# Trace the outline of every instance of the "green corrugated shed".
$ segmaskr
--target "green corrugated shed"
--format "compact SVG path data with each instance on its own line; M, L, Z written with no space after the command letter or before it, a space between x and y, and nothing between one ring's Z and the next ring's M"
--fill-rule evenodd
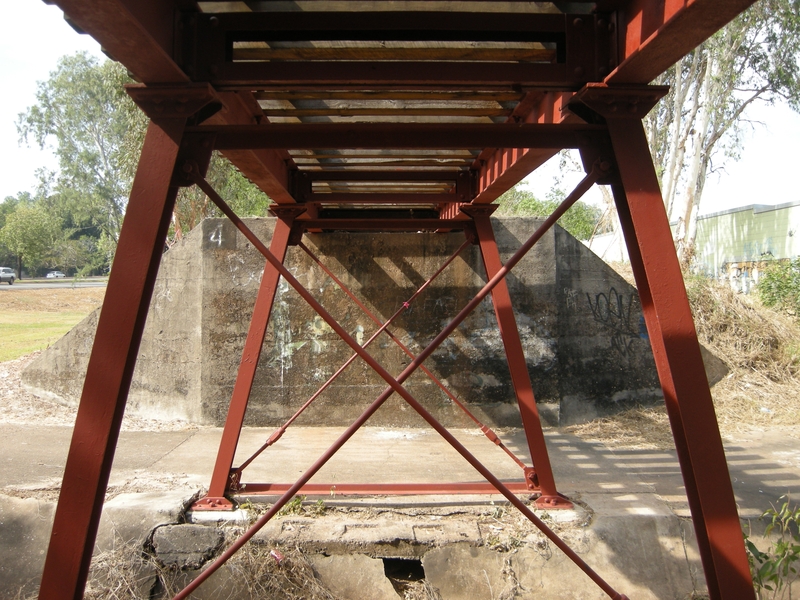
M729 276L732 265L741 270L753 271L754 264L767 260L795 258L800 254L800 200L773 206L756 204L701 216L698 220L696 240L696 263L709 275L720 277ZM757 272L750 275L757 278Z

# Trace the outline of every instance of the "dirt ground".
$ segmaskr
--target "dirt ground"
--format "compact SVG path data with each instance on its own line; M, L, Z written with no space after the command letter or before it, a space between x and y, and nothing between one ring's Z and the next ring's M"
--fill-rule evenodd
M77 412L77 407L64 405L54 400L39 398L27 392L21 382L21 372L42 352L35 352L31 354L12 361L0 362L0 423L15 424L36 423L42 425L73 426ZM18 312L63 312L68 313L83 312L87 314L101 306L105 293L105 288L69 288L55 289L10 290L0 296L0 310ZM185 430L188 424L181 422L174 423L150 420L126 416L123 421L123 430L143 430L152 431Z

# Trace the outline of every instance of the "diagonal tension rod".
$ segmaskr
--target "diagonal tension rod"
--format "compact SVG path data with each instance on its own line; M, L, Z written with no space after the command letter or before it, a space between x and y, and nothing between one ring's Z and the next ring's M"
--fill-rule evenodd
M289 427L347 368L359 355L355 353L281 426L275 430L261 447L238 467L232 470L231 476L237 476L258 457L261 453L280 439ZM384 324L378 323L381 327L363 344L363 348L367 347L400 316L409 309L411 304L461 253L465 248L472 244L466 240L431 277L417 290L411 296ZM299 245L338 284L373 320L377 320L360 301L352 296L350 291L334 276L301 241ZM391 333L387 331L389 335L396 339ZM428 372L423 365L422 369Z
M572 192L478 293L400 375L395 379L365 350L350 336L249 229L189 162L185 166L186 172L266 259L347 344L387 382L388 387L337 440L298 480L276 503L185 588L175 596L173 600L184 600L246 543L299 491L384 403L395 391L414 409L493 486L613 600L627 600L626 596L616 591L579 556L526 505L518 498L488 469L481 463L401 385L438 347L512 269L550 228L607 170L598 162Z
M317 256L312 253L310 249L300 241L299 245L309 256L362 310L371 320L379 326L378 332L384 331L407 356L413 360L415 356L406 345L389 330L385 328L405 310L409 309L411 301L454 259L467 246L472 244L466 240L459 249L435 275L430 279L404 304L402 308L385 323L381 322L379 318L367 308L349 288L325 266ZM475 423L489 440L506 452L511 459L521 468L525 469L526 465L506 446L495 432L488 426L482 423L423 363L419 368L435 384Z

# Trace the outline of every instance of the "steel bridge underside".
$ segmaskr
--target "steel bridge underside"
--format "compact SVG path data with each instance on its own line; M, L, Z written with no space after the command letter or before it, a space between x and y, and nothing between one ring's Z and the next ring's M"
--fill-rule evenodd
M696 334L659 187L641 120L667 90L650 82L755 0L599 0L595 2L434 1L341 1L46 0L59 6L75 29L92 36L139 81L127 90L150 120L98 326L69 453L40 592L44 598L82 598L120 427L155 279L179 188L197 184L264 257L266 262L208 494L194 509L224 509L240 486L243 467L233 461L278 282L286 280L388 385L385 390L296 483L247 485L282 495L278 503L228 551L235 551L298 491L313 489L308 481L390 395L396 392L471 463L487 482L468 490L500 492L547 535L551 534L517 493L536 493L538 506L554 508L571 505L557 490L504 276L592 184L610 184L622 226L667 407L711 598L754 598L735 502ZM465 243L478 245L489 282L435 339L398 375L392 375L346 332L282 264L289 245L302 245L303 233L332 231L464 231ZM533 464L518 459L520 482L500 482L415 400L402 384L487 295L492 299ZM587 176L505 264L500 259L490 220L494 200L565 147L579 150ZM254 236L205 178L211 155L216 149L272 199L277 225L268 245ZM351 493L464 493L463 483L441 484L425 490L400 482L382 489L352 486ZM611 598L625 598L555 537L554 542ZM504 448L496 433L478 423L490 441ZM392 322L370 314L382 333ZM202 582L202 576L176 597L185 597ZM264 446L277 443L284 426Z

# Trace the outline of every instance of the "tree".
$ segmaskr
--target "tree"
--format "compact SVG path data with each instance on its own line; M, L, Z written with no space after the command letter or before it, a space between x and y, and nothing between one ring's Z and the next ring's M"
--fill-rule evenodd
M17 265L18 277L22 280L22 272L23 262L34 269L46 264L50 260L52 250L60 233L60 222L41 206L26 204L21 204L16 207L15 211L7 216L5 224L0 231L0 241L17 256Z
M22 141L32 139L42 148L52 143L60 167L57 175L41 171L43 197L52 209L64 216L68 215L69 227L104 234L109 240L117 240L146 124L145 118L124 91L123 84L131 81L123 66L111 61L101 63L83 53L62 57L46 82L39 82L35 105L19 115L17 126Z
M106 271L113 258L120 229L146 130L147 119L124 91L124 84L132 81L122 66L111 61L101 63L83 53L61 58L47 81L39 83L35 104L19 116L17 126L22 141L34 140L41 148L52 144L59 163L59 172L40 171L40 184L36 202L60 220L64 231L51 257L55 266L93 271ZM247 180L222 156L215 152L207 178L241 216L264 215L270 200ZM185 187L179 194L173 217L173 232L176 240L207 216L217 216L216 209L199 189Z
M785 99L796 109L800 108L800 0L761 0L663 74L656 83L670 84L670 92L648 116L645 123L655 164L661 181L665 204L671 221L677 222L675 233L676 249L684 263L691 258L696 232L696 220L708 174L720 169L726 158L738 158L745 129L747 108L757 101L772 103Z
M545 201L537 199L533 193L517 185L503 194L496 202L500 205L497 214L510 215L548 217L555 210L565 197L564 192L557 188L552 189ZM579 240L588 240L595 230L601 215L600 210L578 200L557 222Z

